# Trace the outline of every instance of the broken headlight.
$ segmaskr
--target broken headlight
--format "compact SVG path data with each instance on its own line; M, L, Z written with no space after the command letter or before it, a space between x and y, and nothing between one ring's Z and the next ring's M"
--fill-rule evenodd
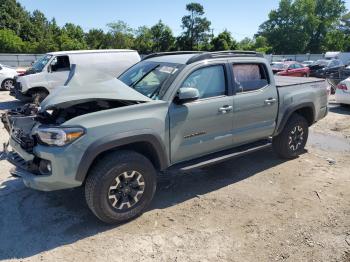
M36 131L35 133L38 138L39 142L46 145L55 146L64 146L76 140L82 136L84 135L85 131L83 128L79 127L39 127Z

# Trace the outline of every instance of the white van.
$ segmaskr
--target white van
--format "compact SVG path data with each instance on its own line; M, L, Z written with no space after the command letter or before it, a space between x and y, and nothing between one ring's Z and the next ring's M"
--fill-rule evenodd
M94 70L100 71L108 75L116 77L133 65L140 61L140 57L137 51L118 49L116 50L89 50L56 52L48 53L39 59L26 71L25 75L18 77L15 81L15 85L10 94L20 100L25 101L29 101L33 100L40 103L44 98L56 88L65 84L74 65L79 68L80 66Z

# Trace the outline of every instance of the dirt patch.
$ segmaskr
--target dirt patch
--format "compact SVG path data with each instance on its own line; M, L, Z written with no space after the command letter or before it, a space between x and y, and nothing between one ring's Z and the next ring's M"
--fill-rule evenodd
M85 203L82 189L44 193L25 188L20 179L10 178L9 171L11 165L4 161L0 161L0 260L36 261L40 260L61 261L255 261L350 261L350 171L349 134L350 112L334 105L327 118L312 127L306 153L297 159L290 161L283 161L277 158L270 149L232 160L213 167L195 170L186 174L171 173L160 178L156 195L151 208L139 218L120 226L107 226L99 222L90 212ZM0 111L10 107L19 106L4 92L0 92ZM4 129L0 129L0 143L5 142L8 138Z

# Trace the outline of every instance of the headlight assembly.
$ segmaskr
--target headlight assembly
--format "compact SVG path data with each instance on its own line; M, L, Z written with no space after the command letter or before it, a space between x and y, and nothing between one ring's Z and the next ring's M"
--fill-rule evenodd
M46 145L55 146L64 146L76 140L82 136L84 135L85 131L83 128L79 127L39 127L36 131L36 135L38 138L39 142Z

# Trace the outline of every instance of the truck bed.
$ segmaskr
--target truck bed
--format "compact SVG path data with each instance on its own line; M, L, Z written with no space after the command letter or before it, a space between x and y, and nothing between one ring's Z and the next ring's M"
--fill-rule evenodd
M296 85L306 84L322 82L326 81L324 79L316 78L297 77L279 76L275 76L275 78L276 86L279 88Z

